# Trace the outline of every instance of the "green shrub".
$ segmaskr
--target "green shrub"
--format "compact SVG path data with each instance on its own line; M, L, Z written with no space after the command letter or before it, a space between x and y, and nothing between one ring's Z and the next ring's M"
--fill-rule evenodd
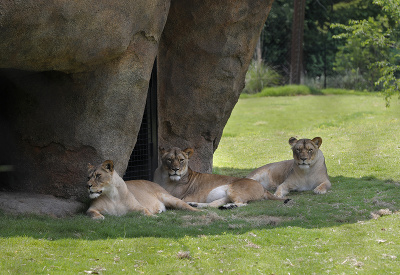
M361 74L359 69L357 68L358 69L349 70L342 76L340 76L341 80L337 82L340 86L338 87L345 89L352 89L361 91L364 90L375 90L373 84L373 82L369 81L365 78L363 74Z
M338 88L327 88L320 91L325 95L373 95L374 93L369 92L365 91L349 90ZM376 96L376 93L375 94Z
M326 87L361 91L372 91L377 90L371 86L358 69L354 70L349 70L336 75L328 76L326 79ZM318 89L323 89L325 82L324 76L320 76L322 77L317 77L313 78L307 77L304 78L304 85Z
M318 89L307 87L309 86L299 85L284 85L286 86L270 87L262 89L262 91L256 94L252 95L242 95L243 98L250 97L257 97L278 96L293 96L300 95L323 94Z
M268 88L264 88L261 92L253 94L241 94L241 98L261 97L278 96L289 96L312 95L341 95L345 94L350 95L369 95L373 93L337 88L319 89L303 85L285 85L287 86L272 87Z
M243 93L251 94L260 92L263 88L267 87L276 86L282 84L283 80L282 76L275 70L271 67L262 63L258 63L253 61L248 70L245 80L245 87Z

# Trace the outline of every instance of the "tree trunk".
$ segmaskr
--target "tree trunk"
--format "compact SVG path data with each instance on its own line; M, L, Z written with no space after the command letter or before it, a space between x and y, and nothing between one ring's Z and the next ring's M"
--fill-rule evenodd
M290 84L300 84L302 71L303 44L304 22L305 8L306 0L294 0L294 8L292 28L291 51L290 79Z
M262 62L262 49L261 44L262 46L261 39L261 35L260 38L259 37L258 42L256 46L256 56L257 66L259 66Z

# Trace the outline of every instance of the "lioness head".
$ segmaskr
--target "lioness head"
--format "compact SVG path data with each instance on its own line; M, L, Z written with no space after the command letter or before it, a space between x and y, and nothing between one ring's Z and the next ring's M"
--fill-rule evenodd
M161 157L162 165L165 171L167 171L170 179L174 181L178 181L187 173L188 169L188 162L194 151L190 147L184 150L174 147L169 150L167 150L160 148Z
M106 160L100 165L96 167L89 164L88 167L88 180L87 185L89 193L89 197L92 199L99 197L105 189L109 186L112 179L112 175L114 170L114 163L110 160Z
M292 136L289 140L289 143L292 147L293 155L295 162L300 168L304 169L308 168L316 162L316 157L318 154L319 148L322 144L322 140L320 137L316 137L311 140L309 139L302 139L298 140Z

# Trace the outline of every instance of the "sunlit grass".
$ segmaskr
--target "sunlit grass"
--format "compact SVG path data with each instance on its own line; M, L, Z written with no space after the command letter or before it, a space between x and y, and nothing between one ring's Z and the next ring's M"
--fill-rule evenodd
M214 158L214 165L216 170L232 167L236 169L244 169L243 177L250 170L268 163L291 158L291 151L288 143L289 137L312 138L319 135L323 140L321 148L325 155L328 168L331 176L342 176L356 178L367 176L374 176L378 178L400 180L400 170L395 168L400 164L400 141L398 137L400 130L400 107L398 101L393 101L392 107L386 108L382 98L375 96L334 96L276 97L252 98L242 99L236 106L226 127L221 141Z
M176 210L161 214L156 218L133 214L122 217L108 217L103 221L93 221L83 215L62 219L33 216L13 216L0 213L0 274L213 274L217 273L238 274L400 274L400 215L394 212L399 209L400 198L400 158L399 125L400 109L398 101L393 101L390 108L386 109L384 100L377 96L328 96L274 97L240 99L226 127L214 160L214 169L217 173L244 176L253 169L266 163L292 158L288 140L292 136L312 138L318 136L323 138L322 146L333 187L326 195L315 195L311 192L291 193L292 201L285 205L277 201L264 201L251 203L247 206L229 211L208 210L198 213ZM371 213L381 209L387 209L394 214L371 220Z

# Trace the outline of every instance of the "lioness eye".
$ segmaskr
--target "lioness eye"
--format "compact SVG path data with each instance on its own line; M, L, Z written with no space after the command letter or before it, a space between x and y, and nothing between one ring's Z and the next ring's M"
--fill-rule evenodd
M313 149L309 149L309 151L308 149L309 153L313 152Z
M167 162L170 163L172 162L172 159L167 159Z
M96 179L98 179L102 176L99 174L98 174L96 175Z
M180 163L183 163L184 161L184 159L180 159Z

